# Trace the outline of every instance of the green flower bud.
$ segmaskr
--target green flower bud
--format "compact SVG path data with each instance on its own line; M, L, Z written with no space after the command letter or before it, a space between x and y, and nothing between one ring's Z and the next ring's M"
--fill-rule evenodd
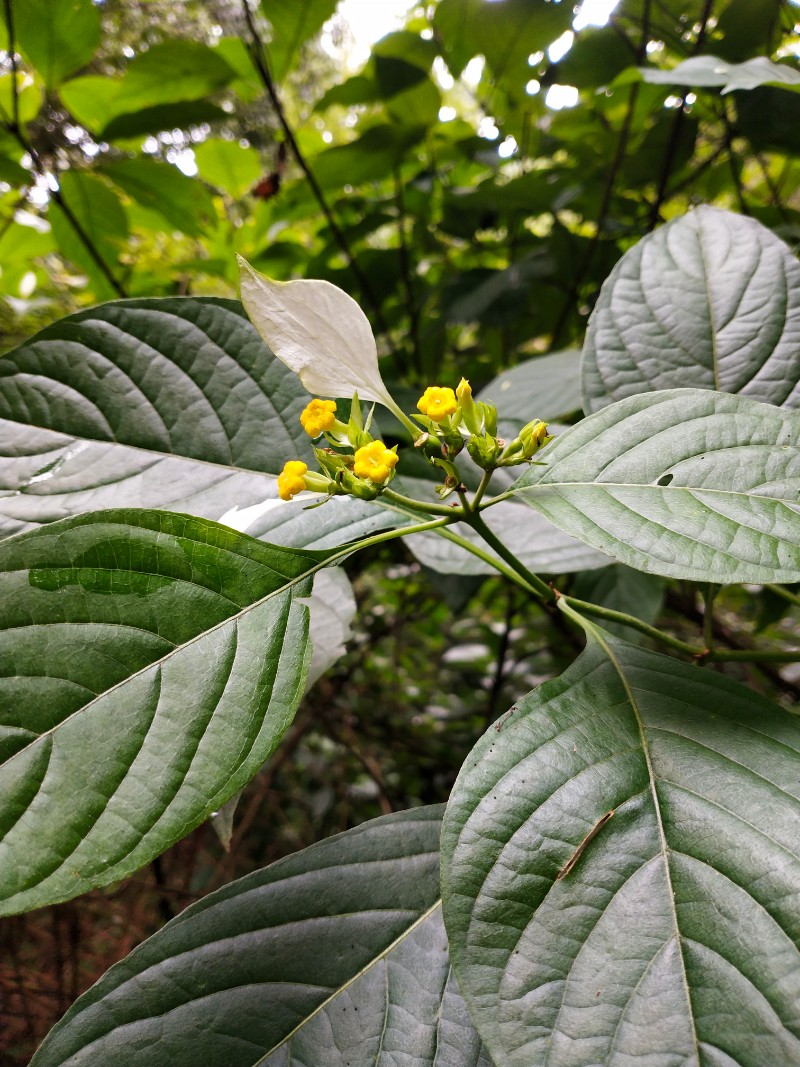
M458 412L464 425L471 434L478 434L483 432L484 417L480 409L483 405L476 404L468 380L462 378L455 392L458 404Z
M497 464L501 451L501 447L497 439L486 434L471 436L467 442L467 449L468 453L477 466L485 470L492 470Z

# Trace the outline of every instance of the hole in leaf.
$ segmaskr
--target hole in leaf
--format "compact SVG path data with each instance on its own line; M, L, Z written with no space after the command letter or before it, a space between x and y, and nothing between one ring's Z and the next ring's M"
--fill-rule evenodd
M667 486L672 482L673 478L673 474L667 473L657 480L657 484L660 486Z

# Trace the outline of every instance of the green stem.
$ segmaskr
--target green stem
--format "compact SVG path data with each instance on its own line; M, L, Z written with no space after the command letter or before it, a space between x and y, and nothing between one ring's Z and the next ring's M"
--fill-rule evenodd
M633 616L572 597L563 595L558 598L558 607L576 619L581 613L630 627L663 644L696 660L704 662L712 661L717 662L789 662L800 661L800 650L775 650L753 649L727 650L700 648L675 638L640 620Z
M527 592L539 596L538 590L526 580L520 573L508 566L504 561L493 556L481 547L449 529L439 529L438 534L445 539L457 545L466 551L485 562L495 570L503 575Z
M544 602L551 602L556 599L556 595L550 587L540 578L528 570L491 530L479 515L474 512L464 517L464 521L473 528L486 543L511 567Z
M559 608L563 605L572 607L578 611L610 622L614 622L636 630L655 640L689 656L701 656L704 650L673 637L633 616L628 614L569 596L561 595L558 600Z
M385 531L343 547L331 556L325 559L318 569L329 566L334 562L356 552L400 537L437 529L457 520L457 516L447 516L410 526L399 527L393 530Z
M800 606L800 596L797 595L779 585L768 584L763 587L769 591L796 606Z
M481 501L490 483L493 471L485 471L475 492L471 504L472 510L477 511Z
M733 650L715 650L702 657L706 660L718 662L732 661L751 662L769 661L776 662L795 662L800 661L800 649L790 650L763 650L755 649Z
M381 494L381 500L393 503L404 509L424 514L431 514L453 516L460 519L462 515L462 508L412 499L387 488Z

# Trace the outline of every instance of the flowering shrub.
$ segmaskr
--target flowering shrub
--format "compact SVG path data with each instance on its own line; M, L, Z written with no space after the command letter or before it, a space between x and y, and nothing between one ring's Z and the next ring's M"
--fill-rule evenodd
M540 607L540 622L584 645L570 667L520 698L477 739L446 804L391 814L280 861L195 904L106 974L57 1025L34 1058L35 1067L75 1064L457 1064L469 1067L649 1063L789 1064L800 1060L794 1009L800 965L797 901L800 890L800 724L788 710L718 668L754 663L789 688L782 666L800 659L795 630L729 641L714 612L727 587L780 600L779 620L800 606L799 270L787 248L756 221L703 208L657 231L616 265L594 310L583 355L582 400L556 406L541 383L544 360L532 359L474 396L468 381L426 387L414 412L403 410L383 381L373 334L357 304L327 282L274 283L242 263L242 298L263 346L234 304L197 299L111 303L51 328L4 358L0 397L15 429L10 456L21 488L5 499L0 564L4 694L0 908L12 915L110 884L135 871L233 799L284 738L308 680L338 656L343 635L318 622L323 573L358 551L405 536L412 552L447 573L498 574ZM643 575L695 588L703 610L681 630L659 624L660 603L648 608ZM706 265L734 244L769 262L769 283L746 258L711 273ZM628 585L629 596L579 593L610 570ZM75 343L95 361L116 368L100 377L76 365ZM375 403L398 418L401 430L376 432ZM675 307L671 281L678 257L687 311ZM186 382L187 404L174 405L170 381ZM155 356L136 336L168 338ZM126 507L108 496L110 469Z

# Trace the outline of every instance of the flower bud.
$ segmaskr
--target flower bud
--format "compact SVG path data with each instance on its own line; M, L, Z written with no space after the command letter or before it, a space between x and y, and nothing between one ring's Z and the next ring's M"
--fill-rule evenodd
M483 419L480 407L474 401L469 381L462 377L460 382L455 391L459 411L464 425L471 434L478 434L484 431Z
M502 454L501 460L504 465L511 465L531 460L533 456L546 444L553 438L548 433L546 424L540 420L536 419L524 426L516 439L512 440Z
M467 449L468 453L477 466L485 470L492 470L497 464L500 454L501 448L497 439L486 434L471 436L467 442Z

